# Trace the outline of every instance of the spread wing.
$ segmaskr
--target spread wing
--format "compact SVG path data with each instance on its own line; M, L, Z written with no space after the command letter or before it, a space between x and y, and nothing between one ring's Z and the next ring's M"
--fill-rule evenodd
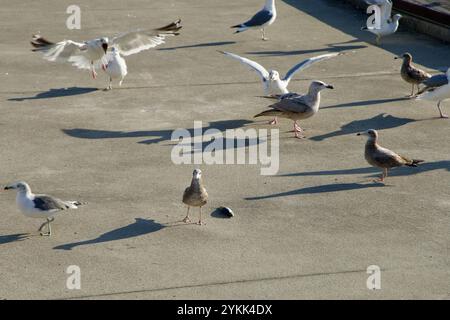
M165 38L171 36L175 36L179 34L178 31L182 28L181 23L180 19L173 22L166 26L156 29L139 30L130 32L124 33L113 38L110 45L115 47L119 51L121 55L126 56L140 52L157 46L165 43Z
M261 65L256 62L246 58L237 55L229 52L218 51L226 55L239 61L243 64L249 67L253 70L257 72L263 82L267 81L269 76L269 72Z
M309 67L315 63L318 62L332 58L342 54L343 53L329 53L331 54L326 54L313 57L305 60L297 64L290 69L285 76L283 80L289 82L295 74L296 73Z
M39 35L34 35L31 44L34 48L33 47L32 51L42 53L44 58L49 61L60 61L69 62L73 65L81 69L90 69L90 60L87 58L86 53L87 47L85 43L80 43L70 40L65 40L55 43L47 40Z

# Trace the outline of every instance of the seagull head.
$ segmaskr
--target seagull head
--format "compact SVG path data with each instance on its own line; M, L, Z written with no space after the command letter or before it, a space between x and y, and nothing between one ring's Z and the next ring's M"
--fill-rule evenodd
M396 14L393 16L393 20L394 22L398 22L402 17L402 15L400 14Z
M395 59L402 59L407 62L411 62L412 60L412 55L410 53L406 52L407 53L404 53L400 56L395 57Z
M108 49L108 47L109 39L106 37L102 37L104 38L100 38L99 41L100 46L102 47L105 53L105 55Z
M270 70L269 75L269 80L274 81L279 80L280 78L278 71L274 70Z
M5 190L17 190L21 192L25 192L30 189L27 183L23 181L18 181L13 183L12 183L5 186L4 189Z
M335 88L331 85L321 81L316 80L312 82L310 86L310 91L313 91L318 92L324 89L333 89Z
M201 178L201 173L202 173L200 169L195 169L193 172L193 179L198 180Z
M370 129L368 130L363 132L357 133L357 136L365 136L369 137L369 140L376 140L378 138L378 134L376 130L372 129Z

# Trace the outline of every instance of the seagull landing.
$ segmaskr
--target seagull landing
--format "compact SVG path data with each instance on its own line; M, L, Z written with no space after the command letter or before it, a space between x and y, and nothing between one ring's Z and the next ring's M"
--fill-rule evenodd
M381 168L383 171L381 178L375 182L383 182L388 174L388 170L395 167L399 167L404 165L412 167L417 167L417 163L418 164L425 161L423 160L409 159L405 157L401 156L390 150L382 147L378 143L378 134L376 130L371 129L357 134L359 136L363 135L368 137L368 140L365 146L365 158L368 163L375 167Z
M378 6L380 14L380 19L381 19L380 23L379 28L372 26L367 26L360 29L365 30L370 32L376 35L376 42L379 46L381 37L387 36L396 32L399 26L399 20L403 17L399 14L395 14L391 19L392 8L393 4L391 0L365 0L366 3L371 6L373 5Z
M262 30L262 40L268 40L265 35L265 28L270 25L275 21L276 17L276 13L275 0L266 0L265 6L250 19L244 23L233 26L230 28L236 28L238 29L235 33L243 32L249 29L253 29L257 28Z
M38 230L42 236L51 236L51 224L54 220L54 215L61 211L71 209L76 209L84 203L77 201L65 201L46 195L36 195L32 193L31 189L27 183L22 181L20 181L7 185L3 190L17 190L16 202L19 209L25 216L33 218L45 218L46 220ZM41 232L47 224L49 230L45 233Z
M164 39L169 36L178 35L177 31L181 28L181 20L176 21L159 29L138 30L121 34L110 39L106 37L90 40L83 42L77 42L70 40L65 40L55 43L48 40L39 35L34 35L31 44L34 48L32 51L41 52L45 60L52 61L66 61L80 69L89 69L94 79L97 77L96 68L100 67L105 71L107 62L106 55L108 48L114 46L119 51L122 56L126 56L140 52L157 46L164 43Z

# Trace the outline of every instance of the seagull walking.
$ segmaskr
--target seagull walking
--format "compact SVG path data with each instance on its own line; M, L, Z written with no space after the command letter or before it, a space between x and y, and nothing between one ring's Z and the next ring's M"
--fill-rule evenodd
M431 75L424 71L416 67L412 63L412 55L409 53L405 53L401 56L395 57L395 59L404 59L402 64L400 73L403 80L411 84L412 84L412 89L410 97L414 97L414 90L415 86L417 86L421 83L430 78L431 78Z
M426 100L437 101L437 105L441 118L449 118L449 116L443 113L440 105L442 101L450 99L450 67L446 73L445 78L447 79L442 79L442 75L436 75L421 83L423 84L427 83L425 88L418 92L416 99L419 100Z
M110 39L106 37L81 42L77 42L70 40L65 40L55 43L50 41L39 35L34 35L31 44L34 48L32 51L41 52L45 60L52 61L66 61L80 69L89 69L94 79L98 76L96 70L100 65L104 71L107 64L106 55L109 47L115 46L122 56L126 56L140 52L157 46L164 43L165 37L178 35L177 31L181 28L181 19L170 24L161 28L155 29L138 30L121 34Z
M261 29L262 35L262 40L267 41L268 39L265 34L265 28L271 25L275 20L277 15L276 10L275 4L275 0L266 0L264 7L254 15L254 16L244 23L232 26L231 28L237 28L237 31L235 33L243 32L249 29Z
M47 220L40 226L39 231L42 236L51 236L51 224L54 220L54 216L61 211L71 209L76 209L84 203L77 201L64 201L48 195L38 194L33 194L28 184L24 180L7 185L3 190L17 190L16 202L19 209L26 217L45 219ZM47 232L45 233L41 232L47 225Z
M365 158L368 163L375 167L381 168L383 172L381 178L377 181L383 182L386 177L387 177L389 169L406 165L412 167L417 167L417 163L418 164L425 161L423 160L409 159L398 154L386 148L382 147L378 144L378 132L373 129L366 130L368 131L356 134L359 136L363 135L369 137L365 146Z
M183 221L183 222L187 223L191 222L189 214L190 207L199 207L200 213L198 225L203 225L202 218L202 207L207 203L208 195L206 190L203 184L201 174L201 170L196 168L193 172L193 176L191 181L191 185L185 189L183 196L182 202L187 205L187 214Z
M387 36L396 32L399 26L399 21L402 17L399 13L391 17L393 4L391 0L365 0L366 3L371 6L374 5L378 6L380 13L380 23L379 27L375 25L362 27L361 30L365 30L372 33L376 36L376 42L379 46L381 37Z
M261 112L253 117L268 116L277 116L290 119L294 121L294 133L296 138L302 139L304 136L299 134L303 132L303 130L297 122L301 120L309 118L315 115L319 111L320 103L320 91L327 88L330 89L334 89L333 86L316 80L311 83L307 94L303 95L295 93L291 93L281 96L278 102L269 106L272 109Z

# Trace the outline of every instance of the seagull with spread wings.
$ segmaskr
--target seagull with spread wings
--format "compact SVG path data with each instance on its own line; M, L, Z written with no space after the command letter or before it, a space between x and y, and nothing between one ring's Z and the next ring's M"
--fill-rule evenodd
M83 42L77 42L70 40L65 40L55 43L50 41L39 35L34 35L31 43L34 48L32 51L41 52L45 60L52 61L65 61L80 69L89 69L94 79L97 77L96 68L101 67L105 70L108 63L107 56L108 48L115 47L122 56L126 56L140 52L157 46L164 43L165 37L178 35L177 31L181 29L181 21L180 19L160 28L154 29L139 30L121 34L110 39L107 37L103 37Z

